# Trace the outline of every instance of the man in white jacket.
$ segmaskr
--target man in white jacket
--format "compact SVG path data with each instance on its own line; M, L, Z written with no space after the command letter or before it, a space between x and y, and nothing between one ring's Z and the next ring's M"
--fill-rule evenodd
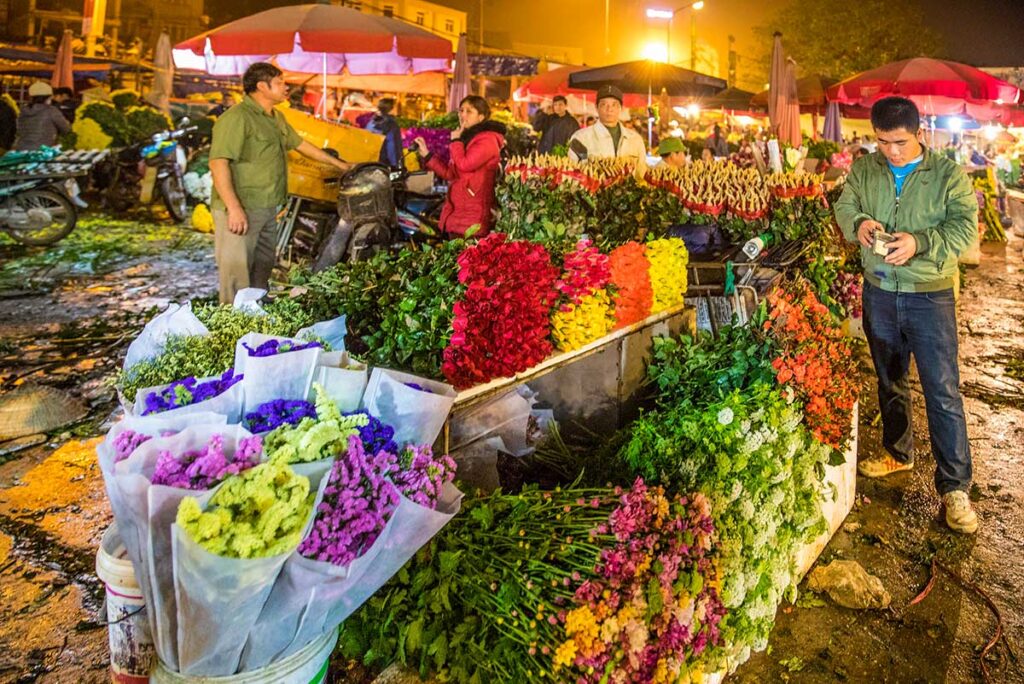
M575 161L579 161L582 155L577 151L581 145L586 149L586 159L605 157L631 158L637 162L637 175L642 177L647 168L646 155L646 148L640 134L620 124L623 96L622 91L613 86L604 86L597 91L597 106L599 121L593 125L579 130L569 140L569 157Z

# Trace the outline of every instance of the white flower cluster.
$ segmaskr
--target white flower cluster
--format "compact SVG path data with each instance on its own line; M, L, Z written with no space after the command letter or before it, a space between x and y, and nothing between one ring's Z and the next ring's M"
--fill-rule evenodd
M195 172L189 172L183 175L184 186L187 194L195 201L205 203L210 204L213 185L211 172L207 172L201 176Z

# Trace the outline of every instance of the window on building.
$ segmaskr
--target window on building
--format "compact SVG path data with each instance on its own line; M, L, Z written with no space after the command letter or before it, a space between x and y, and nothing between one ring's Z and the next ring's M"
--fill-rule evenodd
M382 10L384 17L394 17L394 5L384 5Z
M425 16L424 12L418 11L416 14L415 24L422 26L425 24Z
M450 19L445 20L445 32L452 34L454 33L454 21Z

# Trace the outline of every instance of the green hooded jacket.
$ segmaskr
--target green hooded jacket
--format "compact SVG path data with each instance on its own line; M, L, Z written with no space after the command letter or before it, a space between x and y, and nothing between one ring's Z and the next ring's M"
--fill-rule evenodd
M854 162L846 181L845 188L835 207L836 220L848 241L857 243L857 229L864 220L873 219L884 225L887 233L904 232L912 234L917 242L916 254L903 266L891 266L870 249L860 247L867 282L884 290L895 292L933 292L957 287L959 274L958 259L978 237L978 204L970 178L955 162L924 148L924 158L905 180L901 195L897 200L893 175L884 156L877 151Z

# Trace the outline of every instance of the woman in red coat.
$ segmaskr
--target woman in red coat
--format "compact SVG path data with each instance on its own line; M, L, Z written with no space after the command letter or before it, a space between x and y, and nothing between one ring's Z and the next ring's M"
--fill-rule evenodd
M495 204L495 186L506 129L502 124L488 120L491 109L484 98L472 94L461 101L459 111L460 127L451 133L450 160L447 166L429 153L423 137L415 140L422 162L437 175L449 182L449 191L440 219L440 229L447 234L469 237L486 235L494 221L492 210Z

